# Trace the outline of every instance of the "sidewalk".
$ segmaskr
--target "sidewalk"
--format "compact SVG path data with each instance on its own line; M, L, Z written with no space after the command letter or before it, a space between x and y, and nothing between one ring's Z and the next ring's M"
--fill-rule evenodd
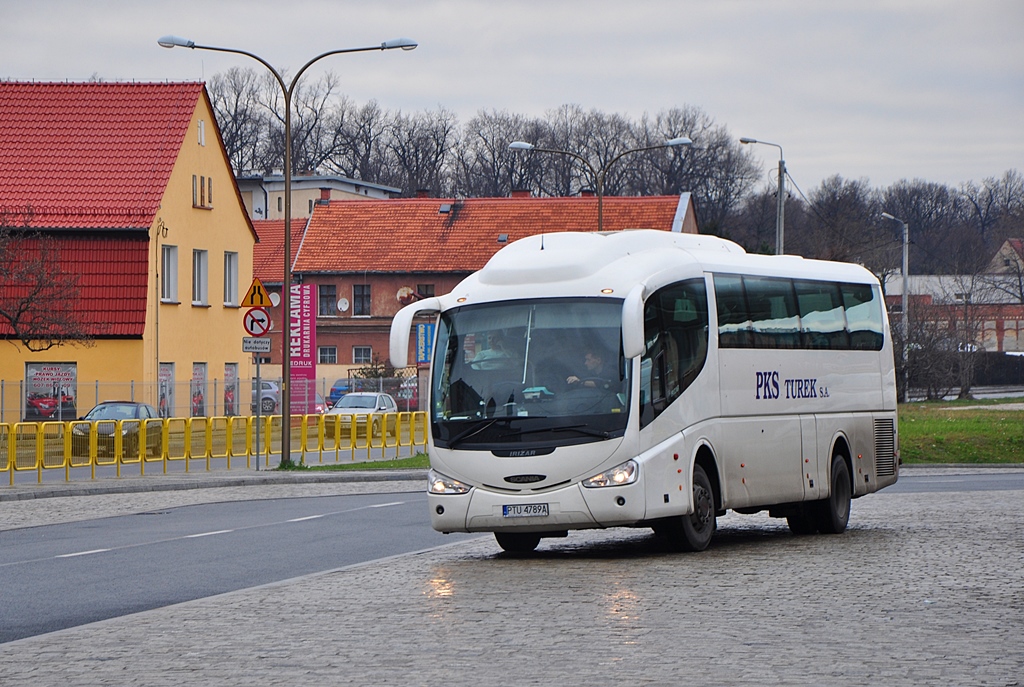
M233 469L229 470L196 471L175 475L162 474L43 484L27 483L0 487L0 502L62 497L108 494L171 491L232 487L309 484L411 481L426 482L426 469L397 470L384 469L333 471L316 470L310 471L290 471Z

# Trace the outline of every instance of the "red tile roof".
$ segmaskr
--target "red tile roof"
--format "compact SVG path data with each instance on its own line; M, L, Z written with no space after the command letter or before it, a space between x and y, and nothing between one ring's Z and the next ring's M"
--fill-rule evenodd
M388 200L334 201L316 207L305 231L293 224L292 233L293 248L299 250L293 266L296 272L469 272L480 268L503 245L498 236L505 233L509 242L534 234L561 231L594 231L597 227L597 199L593 197L557 198L394 199ZM605 197L603 201L604 229L610 231L633 228L672 229L681 200L679 196ZM444 205L450 206L447 213L439 212ZM284 254L279 246L276 255L280 258ZM684 193L683 202L689 203L689 195ZM277 269L277 281L281 280L281 271Z
M150 229L203 87L202 83L40 83L0 82L0 213L11 223L39 228L113 229Z
M71 304L81 316L87 332L94 337L142 337L144 329L147 297L149 240L147 235L136 238L58 236L54 239L63 271L78 277L78 293ZM27 260L38 256L39 244L37 240L29 239L19 245L19 256ZM0 337L11 335L12 331L6 321L0 320ZM2 288L17 296L18 287L4 284ZM119 307L111 307L115 302Z
M254 276L259 278L264 284L282 284L284 275L284 266L283 262L284 248L284 220L251 220L260 241L254 245L253 268ZM298 252L307 221L303 218L292 218L291 252L293 260Z

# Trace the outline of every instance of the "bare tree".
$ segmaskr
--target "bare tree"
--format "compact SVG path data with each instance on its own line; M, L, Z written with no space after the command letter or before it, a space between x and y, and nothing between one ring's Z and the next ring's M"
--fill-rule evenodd
M508 149L510 143L521 138L539 140L540 128L538 121L503 111L481 111L463 127L462 142L458 149L455 164L455 194L470 197L501 197L509 195L513 190L534 188L536 180L529 175L527 167L518 163L522 156Z
M446 195L450 188L450 167L459 134L457 119L450 111L440 109L435 112L425 112L412 115L397 115L392 123L392 132L388 141L388 147L395 164L396 177L389 183L404 189L407 195L423 189L430 191L432 195Z
M76 305L79 297L78 275L71 272L62 264L59 244L56 238L22 228L13 228L5 217L0 217L0 331L6 329L5 338L12 342L17 342L30 351L43 351L68 343L91 346L92 340L82 310Z
M269 171L266 160L268 113L262 103L261 83L254 69L243 69L235 67L224 74L214 75L208 85L208 90L230 163L237 174Z

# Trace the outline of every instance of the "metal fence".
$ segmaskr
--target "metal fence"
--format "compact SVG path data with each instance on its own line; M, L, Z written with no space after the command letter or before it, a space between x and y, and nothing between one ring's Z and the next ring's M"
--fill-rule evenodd
M280 413L280 378L261 378L261 388L257 391L255 379L227 381L216 378L174 382L143 382L132 380L121 382L86 381L79 379L72 385L56 386L52 389L31 391L24 380L0 380L0 423L67 421L81 418L94 406L105 401L129 401L150 404L162 418L203 417L235 417L256 413L256 402L271 401L261 406L261 414ZM294 415L320 411L317 406L320 401L326 406L333 404L339 394L354 391L382 391L395 397L399 409L408 412L419 410L418 377L368 378L350 377L346 380L321 378L308 385L304 380L293 380L291 395Z
M141 476L158 469L163 472L235 467L258 468L280 462L283 419L282 415L260 416L173 417L142 420L58 421L0 423L0 474L7 472L12 486L18 473L35 472L40 483L45 475L63 471L64 480L93 479L101 472L119 477L129 470ZM398 458L425 450L427 439L427 418L423 412L401 412L366 416L312 414L293 417L289 432L294 460L307 464Z

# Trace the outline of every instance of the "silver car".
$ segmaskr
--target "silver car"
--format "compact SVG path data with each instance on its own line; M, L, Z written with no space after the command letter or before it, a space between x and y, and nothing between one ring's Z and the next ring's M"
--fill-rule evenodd
M381 415L388 413L398 413L398 407L396 401L390 394L375 392L353 392L342 396L328 412L329 415L354 416L357 427L364 433L368 416ZM374 417L372 428L373 435L379 435L384 421L384 417ZM349 422L348 417L343 419L343 428ZM393 433L394 429L389 426L389 431Z

